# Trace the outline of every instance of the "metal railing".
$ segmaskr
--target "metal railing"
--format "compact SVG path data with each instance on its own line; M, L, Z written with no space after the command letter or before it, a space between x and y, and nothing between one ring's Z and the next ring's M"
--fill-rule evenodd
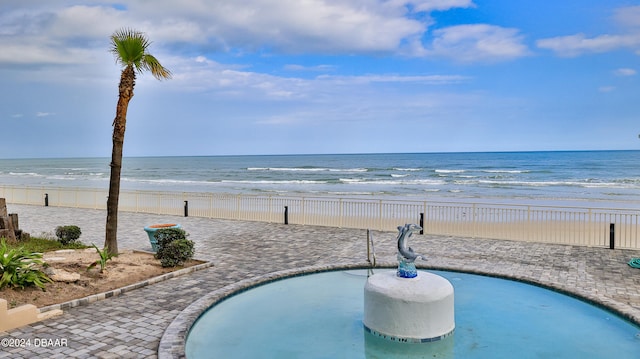
M367 229L367 260L371 267L372 268L376 267L377 258L376 257L374 243L373 236L370 229Z
M279 223L285 220L285 206L287 223L296 224L395 231L398 225L421 222L425 234L480 238L488 238L629 249L640 249L640 210L619 208L594 208L562 206L442 202L381 199L318 197L263 196L211 193L136 191L120 191L120 211L173 215L186 215L188 205L188 216ZM106 209L107 190L75 188L51 188L0 186L0 197L6 198L7 203L43 205L46 197L47 205L54 206L99 209Z

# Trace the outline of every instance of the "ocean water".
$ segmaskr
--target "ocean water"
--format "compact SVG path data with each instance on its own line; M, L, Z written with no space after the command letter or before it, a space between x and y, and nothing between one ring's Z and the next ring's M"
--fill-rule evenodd
M621 202L640 205L640 151L578 151L570 152L428 153L390 154L285 155L241 156L161 157L132 157L123 159L122 189L188 192L211 192L273 195L326 196L427 199L435 200L486 199L507 201L539 200L567 200ZM65 158L61 159L0 159L0 185L12 185L46 187L108 188L109 158Z

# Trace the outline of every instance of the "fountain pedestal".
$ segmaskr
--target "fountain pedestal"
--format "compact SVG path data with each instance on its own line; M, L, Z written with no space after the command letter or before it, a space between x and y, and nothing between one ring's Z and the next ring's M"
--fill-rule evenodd
M444 278L428 272L421 272L418 276L411 278L398 277L394 271L389 271L376 274L368 278L364 291L364 316L363 321L365 329L375 335L401 342L429 342L442 339L452 334L455 328L454 313L454 290L450 282Z

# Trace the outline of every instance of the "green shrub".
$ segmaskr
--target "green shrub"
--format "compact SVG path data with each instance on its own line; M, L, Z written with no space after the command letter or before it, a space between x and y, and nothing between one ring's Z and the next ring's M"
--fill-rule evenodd
M70 225L66 226L59 226L55 228L55 233L59 241L64 245L66 245L74 242L81 236L81 231L79 227L74 225Z
M158 245L162 241L170 241L178 239L185 239L189 235L181 228L162 228L157 230L154 234L155 239L158 241Z
M168 228L164 229L161 229L155 232L154 236L158 243L158 249L155 257L160 260L163 267L172 267L185 264L183 263L192 258L194 254L194 242L186 239L188 235L183 229L177 228Z
M22 247L14 248L9 248L6 243L5 239L0 239L0 288L10 286L24 288L24 287L34 285L44 290L44 286L46 282L51 282L51 279L43 272L36 267L43 264L41 253L29 252Z
M173 267L183 265L187 261L193 258L194 252L194 242L186 239L179 239L169 243L165 245L164 250L164 256L160 259L162 267Z

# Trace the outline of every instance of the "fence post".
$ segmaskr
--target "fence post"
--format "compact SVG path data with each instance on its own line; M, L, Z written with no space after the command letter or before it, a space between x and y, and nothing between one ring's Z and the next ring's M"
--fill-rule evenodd
M184 217L188 217L188 200L185 200L184 203Z
M268 222L271 223L273 222L273 215L272 196L269 196L268 199Z
M419 222L420 228L421 226L420 234L423 235L424 233L424 213L420 213Z
M341 198L339 198L339 207L338 224L338 228L342 228L343 226L343 199Z
M287 225L289 224L288 211L288 206L284 206L284 224Z
M609 244L609 248L611 249L615 249L615 225L614 223L610 223L610 227Z
M239 220L240 218L241 213L240 210L240 206L241 196L239 193L236 197L236 218L234 219Z
M383 219L383 211L382 200L379 200L378 203L378 211L379 209L378 218L378 229L380 230L384 230Z
M48 193L45 193L44 202L45 207L49 206L49 200Z
M476 238L478 235L478 231L477 227L478 225L476 215L476 203L473 203L471 210L472 223L473 233L473 237L471 238Z

